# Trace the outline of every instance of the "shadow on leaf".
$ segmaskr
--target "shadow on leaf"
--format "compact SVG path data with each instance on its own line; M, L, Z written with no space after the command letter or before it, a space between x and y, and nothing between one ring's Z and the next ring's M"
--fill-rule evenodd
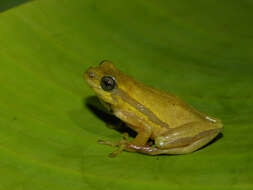
M0 13L12 8L20 5L24 3L30 2L35 0L1 0L0 3Z
M86 98L84 102L85 106L95 115L100 119L104 121L106 124L108 128L114 129L122 133L126 132L127 133L131 136L134 137L136 136L136 132L135 132L128 127L127 128L126 124L116 117L110 113L106 109L100 102L98 98L95 96L91 96L87 98Z

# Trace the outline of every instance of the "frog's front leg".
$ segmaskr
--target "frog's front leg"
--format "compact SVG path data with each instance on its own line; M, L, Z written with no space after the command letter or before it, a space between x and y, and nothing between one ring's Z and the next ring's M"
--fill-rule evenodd
M134 114L129 112L121 111L116 111L115 114L117 117L124 121L127 121L128 126L137 132L137 135L133 141L131 143L126 136L127 135L123 135L126 137L124 139L120 141L115 143L103 141L99 141L100 144L104 144L112 146L116 146L120 148L119 149L112 153L111 156L115 156L121 152L123 150L129 151L132 152L138 152L138 148L137 150L136 147L146 147L147 142L149 139L152 133L152 129L147 123L143 121L138 117Z

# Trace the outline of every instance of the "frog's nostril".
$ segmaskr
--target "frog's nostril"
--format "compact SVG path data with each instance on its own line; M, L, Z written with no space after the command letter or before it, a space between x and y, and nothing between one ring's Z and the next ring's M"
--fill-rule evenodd
M92 72L88 72L88 76L91 78L94 78L95 76L96 75Z

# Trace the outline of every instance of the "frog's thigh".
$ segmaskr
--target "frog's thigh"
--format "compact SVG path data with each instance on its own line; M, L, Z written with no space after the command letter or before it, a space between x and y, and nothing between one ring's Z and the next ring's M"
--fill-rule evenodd
M199 122L194 122L186 124L176 128L172 129L165 134L160 136L155 139L155 143L158 148L161 149L165 149L181 147L186 146L200 139L214 135L216 136L219 130L215 124L208 122L201 121Z
M152 155L167 154L185 154L193 152L196 150L197 150L209 142L217 136L218 132L215 134L211 134L213 135L206 136L186 146L182 147L166 149L162 149L150 147L151 148L145 147L147 148L141 147L138 149L140 150L139 152L146 154Z
M193 122L195 123L190 123L177 128L167 133L165 136L159 137L155 139L156 145L156 147L142 146L131 146L132 149L136 149L136 152L140 152L146 154L152 155L165 154L185 154L190 153L200 148L205 145L209 142L216 137L220 130L217 126L211 123L207 122ZM203 129L205 129L203 133L199 131L203 131ZM164 138L166 139L162 139L162 137ZM187 135L188 132L188 137Z
M143 121L138 117L134 114L129 112L122 111L119 111L115 112L115 115L127 123L129 127L137 132L137 135L133 141L129 143L138 146L145 146L150 137L152 133L152 129L147 123ZM130 149L129 151L131 151Z

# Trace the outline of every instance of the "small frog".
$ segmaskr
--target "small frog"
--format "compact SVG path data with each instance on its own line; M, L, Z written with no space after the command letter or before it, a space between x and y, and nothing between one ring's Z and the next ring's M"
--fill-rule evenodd
M123 150L142 153L150 155L169 154L185 154L190 153L204 146L217 136L223 128L222 122L218 119L201 113L189 105L179 98L171 94L148 86L132 78L120 71L109 61L102 61L99 66L88 68L84 75L85 79L88 84L95 92L102 104L114 115L127 124L126 125L138 133L132 142L129 141L126 133L124 139L116 143L100 141L101 144L119 147L111 156L115 156ZM152 146L149 140L153 140Z

